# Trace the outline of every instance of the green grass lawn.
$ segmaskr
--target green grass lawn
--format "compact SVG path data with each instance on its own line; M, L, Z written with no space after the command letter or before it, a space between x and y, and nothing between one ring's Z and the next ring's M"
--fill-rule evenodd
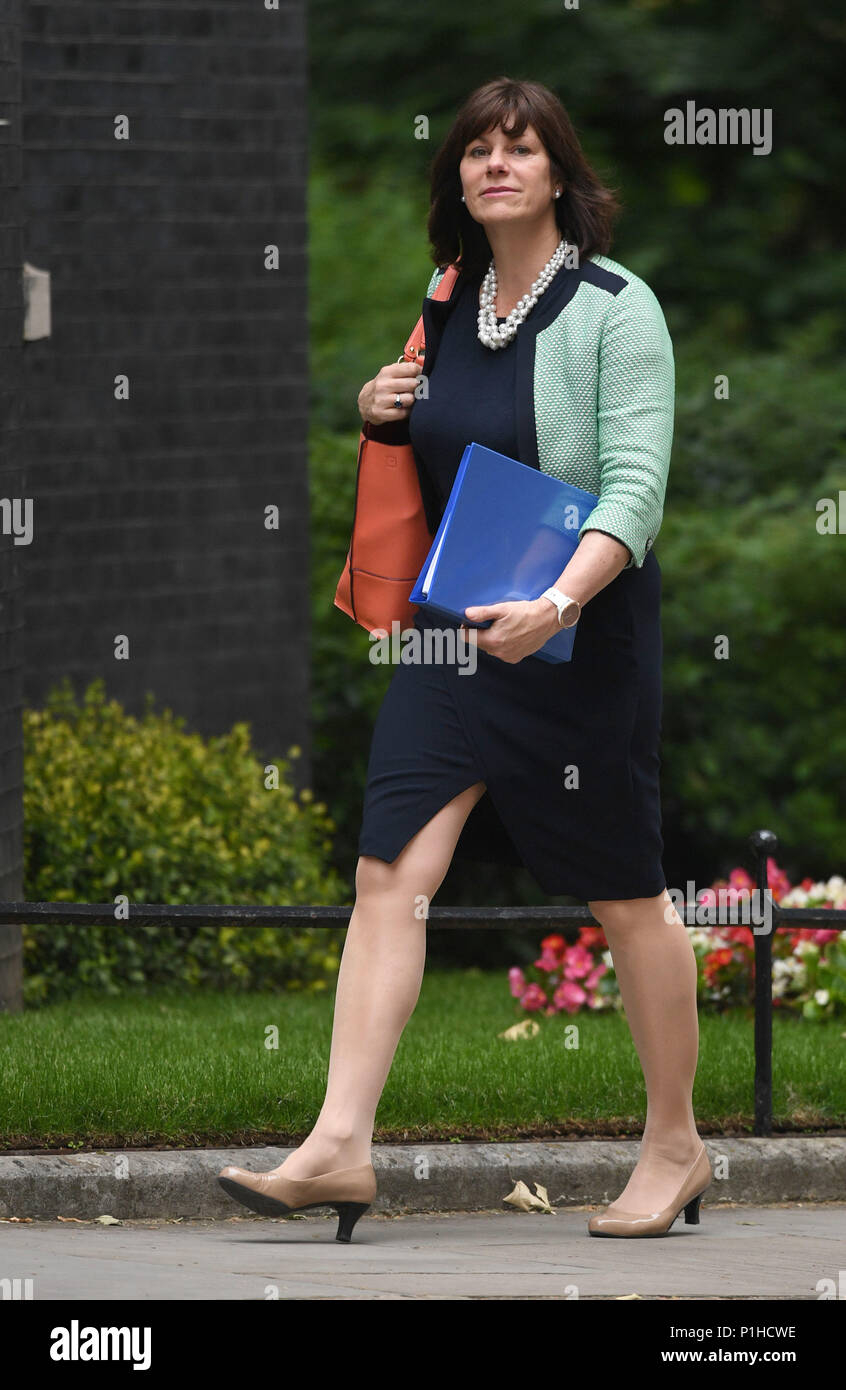
M332 996L168 994L134 998L82 1000L0 1018L0 1146L7 1149L142 1145L191 1146L298 1141L311 1127L322 1101L331 1030ZM543 1137L562 1135L638 1135L645 1112L645 1095L639 1067L624 1018L613 1013L544 1019L539 1037L511 1044L496 1036L518 1018L504 972L434 971L427 973L418 1007L404 1034L377 1115L377 1140ZM812 1024L776 1014L774 1021L774 1128L816 1131L843 1126L846 1115L846 1052L844 1023ZM700 1133L751 1132L753 1107L753 1032L751 1016L701 1014L700 1057L694 1100ZM578 1048L565 1046L565 1026L578 1023ZM266 1029L278 1027L279 1049L265 1048Z

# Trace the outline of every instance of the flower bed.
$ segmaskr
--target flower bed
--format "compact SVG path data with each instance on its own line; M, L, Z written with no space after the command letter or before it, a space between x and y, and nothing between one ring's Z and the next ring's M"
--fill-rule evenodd
M528 968L513 967L509 972L509 986L521 1016L555 1015L622 1007L611 954L601 926L582 926L574 943L557 934L542 939L540 957ZM831 1018L846 1013L846 931L830 928L798 928L783 926L773 931L773 1006L812 1019ZM752 1006L754 998L754 934L746 925L720 925L707 929L694 927L688 931L697 961L699 1006L713 1009ZM818 884L807 878L793 887L772 857L768 861L768 884L774 901L782 907L846 908L846 882L838 875ZM722 906L743 905L756 886L744 869L735 868L727 881L721 879L697 895L697 903Z

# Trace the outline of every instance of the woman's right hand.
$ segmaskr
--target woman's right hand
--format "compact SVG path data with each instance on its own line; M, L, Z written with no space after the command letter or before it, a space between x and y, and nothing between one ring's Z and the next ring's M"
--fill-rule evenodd
M417 363L404 360L384 365L373 380L366 382L359 393L358 405L363 421L375 424L381 424L408 417L415 400L414 389L421 377L421 368ZM401 401L401 409L394 405L398 395Z

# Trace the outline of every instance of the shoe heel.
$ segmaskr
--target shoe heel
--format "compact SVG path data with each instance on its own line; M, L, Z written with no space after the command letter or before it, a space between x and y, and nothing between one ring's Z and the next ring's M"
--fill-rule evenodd
M345 1202L337 1204L336 1209L339 1219L338 1229L335 1237L337 1241L348 1243L351 1239L353 1230L358 1220L369 1209L370 1203Z
M685 1223L695 1225L700 1223L699 1213L702 1194L700 1192L686 1204L684 1209Z

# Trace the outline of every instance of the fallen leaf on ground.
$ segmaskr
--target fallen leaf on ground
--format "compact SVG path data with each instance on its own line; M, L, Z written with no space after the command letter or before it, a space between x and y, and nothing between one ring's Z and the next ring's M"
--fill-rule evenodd
M94 1219L97 1223L109 1226L122 1224L120 1220L108 1214L103 1214Z
M501 1039L511 1041L515 1041L527 1039L534 1036L540 1032L540 1026L535 1019L526 1019L513 1025L497 1036Z
M83 1220L79 1218L68 1217L60 1215L58 1215L56 1219L60 1222L69 1223L85 1224Z
M523 1211L541 1211L552 1214L554 1209L550 1205L546 1189L535 1183L537 1196L533 1195L525 1183L521 1180L516 1183L511 1193L504 1197L503 1201Z

